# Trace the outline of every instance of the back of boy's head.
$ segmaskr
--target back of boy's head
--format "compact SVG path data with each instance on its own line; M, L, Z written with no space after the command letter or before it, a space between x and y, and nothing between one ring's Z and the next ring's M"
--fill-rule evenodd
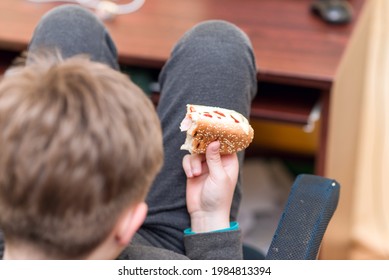
M130 205L144 200L151 183L161 166L163 156L160 124L152 104L145 94L124 75L106 66L80 57L64 60L49 58L38 57L27 66L11 70L0 83L0 228L4 231L6 242L24 242L38 246L48 254L61 257L78 257L88 253L107 237L121 211Z

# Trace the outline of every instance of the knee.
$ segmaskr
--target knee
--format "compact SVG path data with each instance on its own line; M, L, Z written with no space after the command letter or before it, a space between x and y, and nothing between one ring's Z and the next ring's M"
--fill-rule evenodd
M58 23L80 24L92 21L93 22L98 21L97 17L89 10L78 5L70 4L61 5L52 9L48 12L42 17L41 24L49 24L53 22ZM80 28L81 26L77 27Z
M250 41L246 33L234 24L227 21L221 20L208 20L195 25L188 33L188 37L194 37L192 38L201 37L207 37L212 38L215 40L219 40L222 42L243 43L247 45L251 46Z

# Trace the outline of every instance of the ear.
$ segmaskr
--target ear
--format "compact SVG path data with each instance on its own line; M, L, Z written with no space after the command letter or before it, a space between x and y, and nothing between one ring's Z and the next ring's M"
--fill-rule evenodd
M146 202L142 202L125 209L117 222L116 226L115 239L119 244L121 246L125 246L129 243L136 232L140 227L143 223L146 217L148 208Z

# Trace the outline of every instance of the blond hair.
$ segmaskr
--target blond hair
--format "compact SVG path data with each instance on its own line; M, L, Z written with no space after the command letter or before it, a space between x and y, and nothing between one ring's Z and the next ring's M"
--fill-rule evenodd
M9 71L0 84L0 227L4 232L6 241L21 240L37 245L48 253L60 256L75 257L88 253L98 244L106 238L121 211L132 203L143 201L150 186L161 166L163 156L161 131L160 124L152 104L145 94L124 75L102 64L80 57L76 57L65 60L45 55L36 58L25 67L19 67Z

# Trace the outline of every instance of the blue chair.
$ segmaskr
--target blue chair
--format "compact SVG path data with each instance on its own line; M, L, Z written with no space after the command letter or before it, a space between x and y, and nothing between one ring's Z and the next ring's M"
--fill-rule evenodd
M317 259L323 236L332 217L337 207L339 197L340 187L339 183L334 180L314 175L306 175L304 174L297 177L291 189L288 199L276 230L266 256L266 260L312 260Z

